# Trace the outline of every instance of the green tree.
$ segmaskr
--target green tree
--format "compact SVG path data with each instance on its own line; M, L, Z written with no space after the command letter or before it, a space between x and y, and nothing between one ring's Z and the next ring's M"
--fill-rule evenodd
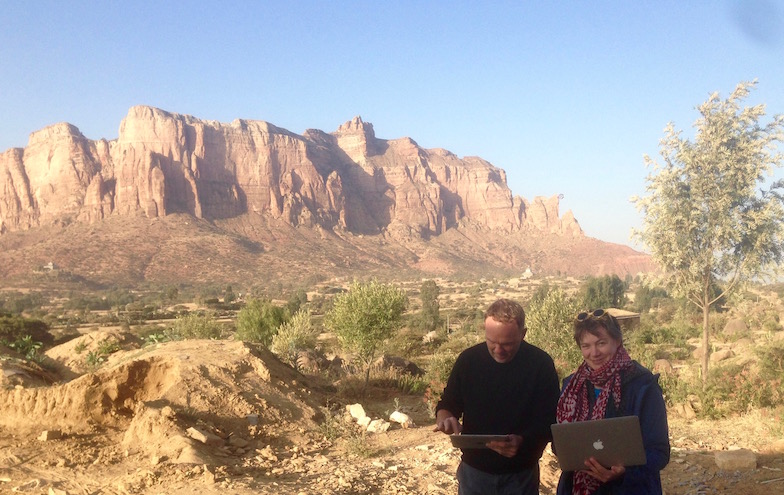
M657 301L668 297L667 291L663 288L659 287L651 286L644 284L640 284L638 288L636 289L634 299L634 306L635 310L641 313L649 311Z
M327 312L324 321L326 327L335 332L343 348L356 354L365 367L365 387L367 387L372 362L381 343L392 335L400 326L408 301L404 291L391 285L380 283L374 280L368 283L354 282L347 292L336 295L332 309Z
M236 299L236 294L235 294L231 285L227 285L224 291L224 293L223 300L225 304L233 303Z
M275 334L280 326L288 319L288 315L284 309L275 305L269 300L252 299L246 306L241 309L237 316L237 335L241 340L260 343L266 347L269 347Z
M170 303L174 303L177 301L179 294L179 289L175 286L171 286L166 289L166 298Z
M301 288L295 291L289 298L287 302L286 307L290 314L296 314L300 310L303 305L307 304L308 300L307 292Z
M584 309L593 309L614 307L615 308L622 308L626 303L626 284L616 275L606 275L601 277L589 277L585 285L582 290L582 303Z
M526 313L526 325L528 329L525 340L534 345L546 351L554 360L559 376L564 377L578 366L582 361L582 355L574 339L573 322L579 310L576 301L568 296L562 289L554 288L547 292L544 298L531 303Z
M440 293L440 289L435 281L431 280L427 280L422 283L420 290L420 296L422 307L419 319L420 325L422 329L429 332L437 328L440 322L440 314L439 316L440 307L438 298Z
M549 292L553 289L545 279L541 284L539 284L533 294L529 303L530 305L541 303L547 296Z
M757 82L740 83L729 97L722 101L716 92L698 108L700 116L695 123L694 141L684 138L670 123L660 144L661 164L646 156L645 161L652 171L647 178L647 196L631 199L644 215L643 228L634 234L649 247L654 258L666 271L674 294L685 298L702 312L702 387L707 385L709 356L709 315L711 306L746 279L766 276L770 268L781 263L784 232L783 181L776 181L766 187L766 179L774 169L781 166L783 156L774 146L784 138L784 118L778 115L764 127L759 121L765 116L765 105L740 106ZM721 294L713 295L712 288L718 280L723 281Z

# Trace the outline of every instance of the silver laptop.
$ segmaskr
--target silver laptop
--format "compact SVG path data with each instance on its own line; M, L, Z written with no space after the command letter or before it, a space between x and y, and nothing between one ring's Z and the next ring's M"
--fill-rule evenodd
M553 448L562 471L573 471L586 469L584 462L590 457L594 457L600 463L607 468L619 464L626 466L642 465L646 463L646 457L643 445L638 416L625 416L614 418L566 423L561 423L550 425L553 436Z

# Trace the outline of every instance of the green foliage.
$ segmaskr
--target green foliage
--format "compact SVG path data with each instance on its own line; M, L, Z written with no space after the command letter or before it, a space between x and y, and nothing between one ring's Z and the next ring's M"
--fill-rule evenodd
M625 293L627 288L623 281L616 275L606 275L601 277L589 277L586 282L581 291L581 297L583 309L591 310L599 308L622 308L626 303L626 297Z
M168 301L170 303L174 303L178 301L179 293L179 289L175 286L171 286L166 289L165 293L165 297Z
M40 293L36 292L23 293L19 292L5 292L0 295L0 310L4 310L17 315L23 312L38 309L49 301Z
M0 341L7 342L15 342L28 336L33 340L41 342L45 344L49 344L54 340L52 336L49 332L49 325L42 321L35 319L27 318L7 313L0 312Z
M89 294L82 294L80 295L72 295L63 305L64 309L69 310L93 311L100 310L107 310L111 309L111 302L99 295Z
M424 377L426 388L424 394L424 400L431 418L435 418L435 408L442 395L448 379L457 357L456 353L445 351L441 351L430 357Z
M84 361L88 367L93 370L104 364L110 355L120 350L120 345L115 339L110 338L100 341L95 351L89 351Z
M194 313L190 314L178 316L170 327L165 331L168 340L201 339L220 339L222 335L222 329L219 323L213 318L209 316Z
M236 300L237 297L233 290L231 285L227 285L224 291L223 298L223 302L228 304Z
M547 296L552 288L546 280L539 285L538 285L531 298L528 305L536 304L540 304Z
M635 292L633 309L641 313L648 312L653 307L654 307L662 302L660 301L669 297L665 288L651 286L644 284L640 284Z
M759 358L760 376L763 380L775 380L784 378L784 342L779 341L770 343L757 349L757 353Z
M300 310L288 321L281 324L277 332L272 339L270 350L278 356L283 361L291 365L292 367L297 368L297 361L298 353L303 350L314 349L317 342L318 330L313 326L310 313L305 310Z
M560 289L550 290L541 302L530 304L526 316L526 325L528 329L526 341L546 351L554 360L559 376L563 377L574 371L582 361L582 355L574 339L573 324L576 315L579 311L576 302Z
M307 292L303 289L300 288L293 293L289 298L286 304L286 308L289 314L294 314L298 312L304 305L308 303L308 299Z
M332 442L340 438L345 428L345 424L340 419L339 415L330 410L329 407L322 407L321 409L324 419L318 426L319 430L327 441Z
M763 379L749 364L728 364L715 367L711 372L706 390L701 396L703 407L702 415L713 418L724 417L739 413L743 413L756 408L772 407L784 403L784 378L780 374L772 379Z
M370 366L381 343L388 338L399 328L408 300L404 291L391 285L374 281L367 283L354 281L348 292L335 296L333 307L325 316L325 326L335 332L342 347L346 350L356 354L366 367L366 385L369 379Z
M285 309L277 306L268 300L252 299L240 310L237 316L237 335L241 340L260 343L266 347L270 346L273 338L279 327L288 320L288 315Z
M28 335L19 336L13 341L0 340L0 342L19 353L27 359L35 361L39 361L40 357L38 353L43 344L41 342L33 340L32 336Z
M422 307L419 317L419 325L421 329L427 332L434 330L439 326L440 320L439 311L440 307L438 298L440 293L440 289L434 280L427 280L422 283L420 290L420 296Z
M646 165L653 168L647 179L649 196L632 199L644 215L643 230L635 233L650 249L654 258L667 271L675 295L682 296L703 311L703 349L709 349L709 309L720 296L732 291L738 282L767 274L784 259L784 196L780 195L784 182L778 181L765 188L770 171L781 166L784 155L776 151L776 142L781 141L784 117L778 116L766 126L759 123L765 115L764 104L746 108L742 103L756 83L740 83L727 100L721 100L716 92L698 108L701 116L695 123L695 141L684 139L672 124L668 125L660 145L661 164L645 156ZM715 297L710 287L719 280L727 281L722 293ZM708 379L708 351L702 358L703 381Z
M417 377L407 373L402 373L397 378L395 386L404 393L417 395L425 393L428 385L423 378Z
M348 292L336 296L332 308L325 316L325 326L336 333L344 349L357 354L364 363L372 361L381 342L388 338L398 328L407 305L407 298L404 291L391 285L373 281L369 283L354 282Z

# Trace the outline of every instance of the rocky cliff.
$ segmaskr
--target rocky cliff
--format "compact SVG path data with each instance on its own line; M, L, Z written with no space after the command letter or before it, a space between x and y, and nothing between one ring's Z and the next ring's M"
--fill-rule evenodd
M571 212L560 215L558 197L525 199L511 195L504 171L477 157L460 158L443 149L424 149L408 138L389 140L376 138L372 125L356 117L331 133L310 129L299 135L265 122L239 120L226 124L139 106L130 109L115 140L88 140L71 124L56 124L31 134L27 148L9 150L0 155L0 279L7 283L39 283L42 266L58 266L57 275L94 287L146 283L267 283L273 280L304 283L312 277L357 276L460 276L480 277L531 270L537 274L590 275L633 274L653 269L649 256L626 247L586 237Z
M506 233L527 232L582 238L583 234L571 211L559 217L557 197L528 200L511 195L504 171L477 157L460 158L443 149L424 149L408 138L389 140L376 138L372 125L357 117L330 133L309 129L301 136L262 121L235 120L228 125L138 105L121 122L117 140L88 140L71 124L56 124L31 134L27 148L9 150L0 155L0 233L78 222L95 223L112 216L141 216L155 219L178 212L213 221L254 214L277 219L291 226L314 227L357 234L383 234L398 238L410 237L428 239L464 224Z

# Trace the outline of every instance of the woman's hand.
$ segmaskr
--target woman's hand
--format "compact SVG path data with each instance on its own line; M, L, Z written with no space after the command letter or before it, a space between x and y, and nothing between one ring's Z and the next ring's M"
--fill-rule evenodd
M487 443L487 447L501 455L510 458L516 455L523 440L521 436L512 434L506 435L506 440L500 441L492 441Z
M606 483L622 476L625 472L625 467L621 465L615 465L608 469L601 465L594 457L591 457L585 461L586 468L586 472L603 483Z

